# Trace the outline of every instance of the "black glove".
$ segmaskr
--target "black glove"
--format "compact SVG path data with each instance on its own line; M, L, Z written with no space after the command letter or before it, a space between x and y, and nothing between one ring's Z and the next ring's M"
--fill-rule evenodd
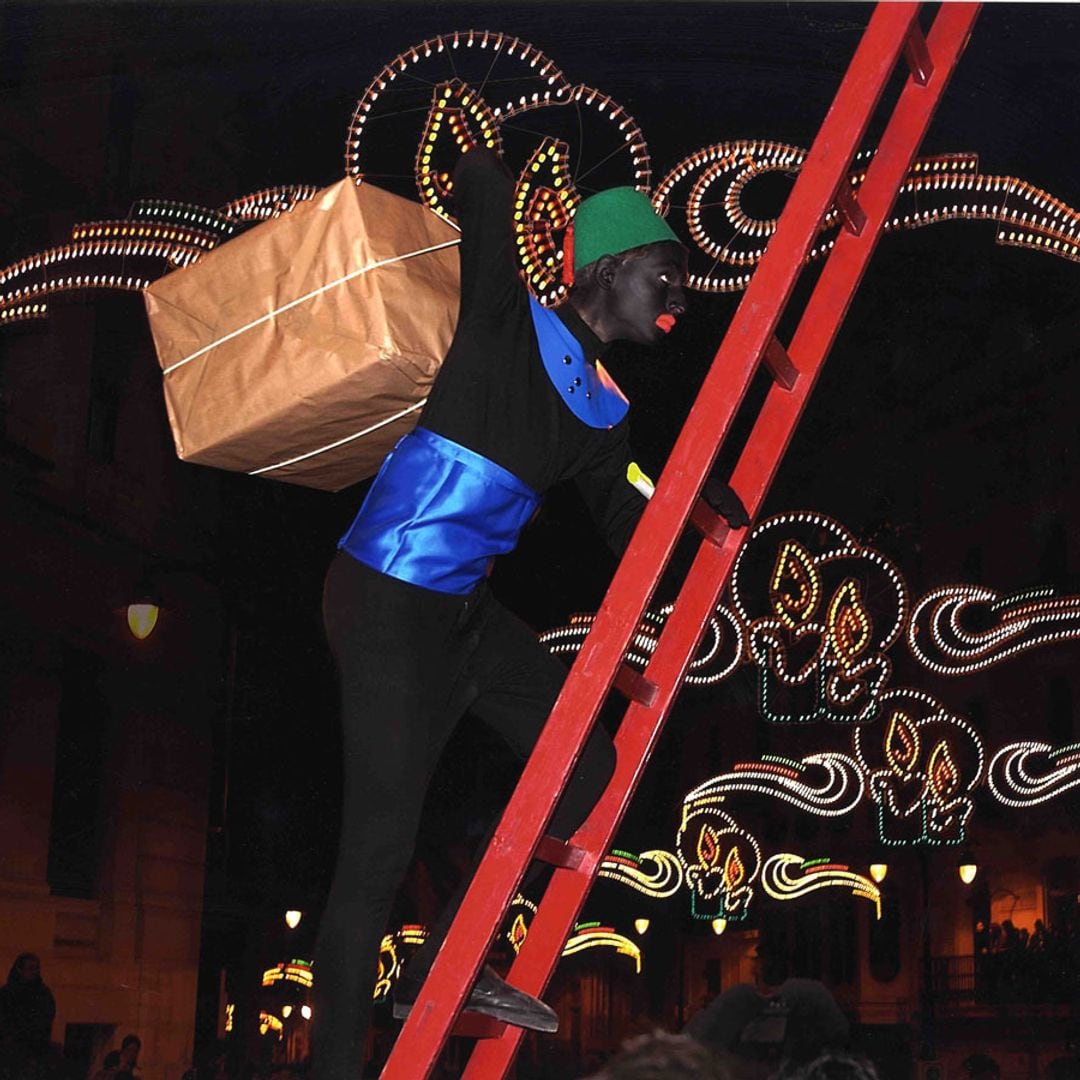
M727 484L711 476L706 480L702 493L702 497L712 510L724 519L730 528L735 529L745 528L750 522L750 518L740 496Z

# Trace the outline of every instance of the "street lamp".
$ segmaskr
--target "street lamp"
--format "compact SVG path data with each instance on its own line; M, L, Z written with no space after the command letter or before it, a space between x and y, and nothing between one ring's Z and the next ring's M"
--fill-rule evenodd
M875 883L879 884L884 881L889 869L888 864L884 862L876 862L869 865L869 872L870 876Z
M312 1010L310 1006L305 1004L301 1006L301 1013L302 1017L306 1020L310 1020L312 1015Z
M160 610L159 605L149 599L139 598L136 602L129 604L127 608L127 621L130 631L137 640L144 640L152 633L157 623Z
M958 872L960 879L965 885L969 885L974 881L978 871L978 867L971 852L966 850L961 856L958 866Z
M302 918L302 911L291 909L285 912L284 917L285 922L289 929L295 929L299 924Z
M719 936L719 935L723 934L727 926L727 919L722 917L712 919L711 926L714 933Z
M644 935L647 931L650 925L650 920L647 918L637 918L634 922L634 926L635 930L639 936Z
M287 1019L291 1014L293 1010L293 1006L290 1004L286 1004L282 1006L281 1012L282 1017Z

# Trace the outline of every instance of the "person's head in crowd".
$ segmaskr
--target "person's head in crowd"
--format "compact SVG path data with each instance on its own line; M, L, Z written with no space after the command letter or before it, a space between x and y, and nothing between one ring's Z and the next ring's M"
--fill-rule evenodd
M627 1040L621 1049L592 1080L733 1080L730 1074L705 1045L687 1035L678 1035L658 1031Z
M849 1030L847 1020L828 991L820 982L804 979L789 979L771 996L762 995L752 986L745 984L730 988L692 1018L684 1031L706 1045L745 1060L770 1062L774 1069L784 1064L785 1070L809 1063L826 1051L844 1049L848 1044Z
M14 981L14 977L23 982L32 983L41 982L41 970L40 959L36 954L28 952L19 955L16 959L9 975L9 981Z
M785 1068L779 1075L784 1080L879 1080L879 1076L873 1065L867 1060L844 1053L830 1051L803 1065Z
M129 1071L135 1068L141 1047L141 1041L137 1035L130 1034L125 1036L121 1043L120 1056L120 1060L121 1068Z

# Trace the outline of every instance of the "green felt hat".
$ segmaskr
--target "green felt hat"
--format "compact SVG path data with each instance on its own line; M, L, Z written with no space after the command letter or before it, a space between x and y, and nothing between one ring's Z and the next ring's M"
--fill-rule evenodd
M600 192L584 200L577 209L573 219L573 265L575 272L606 255L615 255L633 248L663 241L681 242L669 225L655 212L649 199L645 194L631 187L619 187Z

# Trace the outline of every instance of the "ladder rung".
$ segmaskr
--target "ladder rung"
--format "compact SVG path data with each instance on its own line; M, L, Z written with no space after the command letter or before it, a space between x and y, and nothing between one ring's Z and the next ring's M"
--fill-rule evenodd
M558 867L573 870L579 869L586 853L584 849L567 843L549 835L544 835L538 844L535 853L537 859Z
M911 27L904 46L904 56L911 72L913 80L919 85L925 86L933 73L933 62L930 56L926 39L920 27L915 23Z
M851 187L849 180L845 177L841 181L834 198L835 207L843 220L845 228L855 236L861 235L867 220L865 212L859 204L854 192Z
M692 510L690 517L691 524L708 540L718 546L722 546L731 530L726 521L702 499L699 499Z
M764 362L775 382L785 390L792 390L798 381L799 373L785 348L775 336L769 341L764 358Z
M625 698L649 709L655 702L659 692L658 687L625 663L620 668L614 680L614 686Z

